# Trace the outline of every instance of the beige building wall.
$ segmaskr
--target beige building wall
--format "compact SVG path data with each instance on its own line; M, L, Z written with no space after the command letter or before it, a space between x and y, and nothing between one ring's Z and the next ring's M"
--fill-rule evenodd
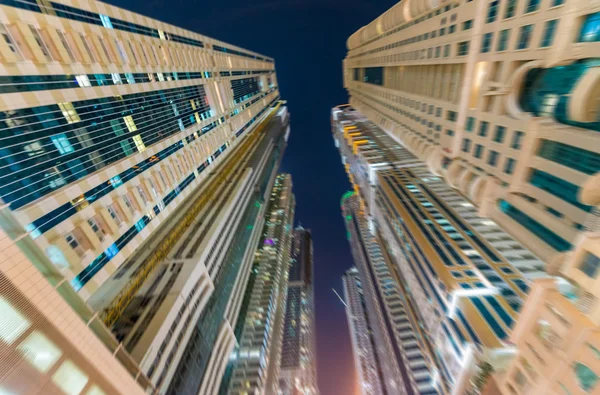
M558 122L551 113L554 103L548 98L548 113L538 116L523 109L519 99L525 87L525 78L532 69L557 67L600 56L600 45L596 42L577 42L586 16L600 11L600 2L583 0L497 1L470 1L402 1L348 39L348 53L344 63L345 86L351 96L350 103L428 164L433 172L440 175L478 206L481 215L492 218L546 262L556 259L562 252L498 208L500 200L505 201L567 243L573 244L584 228L588 212L548 191L532 185L530 177L534 169L541 170L579 187L580 202L593 205L598 203L598 178L589 174L541 157L539 151L546 140L585 150L594 155L600 154L600 139L597 131ZM598 112L597 67L593 65L572 90L568 115L572 120L595 119ZM382 81L366 81L365 68L384 67Z

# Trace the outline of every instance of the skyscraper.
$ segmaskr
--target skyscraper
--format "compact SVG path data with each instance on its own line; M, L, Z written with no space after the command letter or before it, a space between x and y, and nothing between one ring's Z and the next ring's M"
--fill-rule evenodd
M353 34L347 41L348 51L344 64L344 79L351 104L427 165L434 174L442 175L448 183L470 199L478 207L478 213L496 222L548 265L573 248L599 200L598 195L600 160L597 81L594 76L597 69L595 52L600 38L597 31L599 13L586 2L558 0L540 1L475 1L455 2L443 0L438 2L401 1L379 17Z
M2 3L0 22L1 91L0 156L2 250L0 300L3 317L10 318L0 337L8 346L0 359L13 362L12 374L0 377L0 389L5 392L110 394L151 392L216 394L229 356L238 340L234 331L279 162L287 141L289 115L280 101L273 59L99 2L46 2L23 0Z
M344 216L354 261L359 273L364 311L373 340L378 369L382 376L380 393L391 394L437 394L435 387L440 384L435 381L436 363L430 345L422 336L418 317L414 314L412 306L400 288L400 282L395 279L395 272L390 271L391 263L381 248L375 236L369 228L368 223L361 208L358 196L354 194L346 194L342 200L342 212ZM354 353L359 354L361 349L355 349ZM360 307L357 312L361 316ZM354 345L360 345L357 340Z
M316 336L314 292L314 269L312 236L311 231L300 226L294 230L288 276L287 304L283 333L281 368L279 382L279 393L285 395L317 395L316 352L315 348Z
M598 193L600 162L596 67L600 13L587 2L567 1L510 1L424 2L402 1L350 37L347 42L348 53L344 63L345 86L351 96L350 103L392 138L425 163L433 176L440 177L468 198L470 207L456 212L470 223L480 221L475 216L485 217L487 223L499 225L532 252L516 253L511 242L495 248L532 283L518 283L525 292L532 291L511 336L513 358L509 366L496 366L495 381L502 393L566 393L595 389L600 365L590 357L599 344L586 334L598 325L595 314L598 304L597 283L599 259L597 234L600 215ZM484 233L484 238L496 245L504 238ZM559 277L555 279L544 278L545 273Z
M295 204L295 200L292 190L292 180L290 174L279 174L271 193L262 234L261 243L256 250L252 278L246 291L241 316L245 318L240 324L240 333L239 346L234 352L231 358L230 374L227 393L232 394L252 393L257 394L277 394L286 306L287 273L289 265Z
M403 312L415 313L411 334L419 345L427 369L431 372L429 382L437 392L463 394L469 389L471 377L488 363L495 367L503 366L514 348L506 341L529 288L523 274L515 266L523 261L529 262L528 267L537 268L542 265L529 251L490 220L477 217L474 205L429 171L426 164L416 158L365 117L349 105L332 109L332 124L335 140L360 200L359 213L365 216L360 227L363 240L350 237L352 248L371 260L359 259L353 254L358 267L366 267L374 273L360 274L363 284L368 276L379 281L379 292L383 292L386 279L390 277L393 292L386 295L390 300L379 297L378 306L402 306ZM405 361L411 350L404 346L403 338L397 335L388 337L395 351L394 360L399 367L410 365ZM390 329L397 318L388 310L388 325L378 325L393 334L399 329L410 329L410 325L399 323L396 331ZM403 379L399 383L408 393L413 383L406 374L392 376ZM376 314L381 307L366 305L368 313ZM366 301L378 298L369 297L368 283L363 286ZM540 277L544 274L538 268L529 274ZM377 243L370 242L374 235Z
M384 394L383 379L381 368L381 363L377 355L375 341L373 337L373 333L365 306L364 295L362 289L362 284L357 268L351 268L343 275L344 297L347 307L346 313L349 327L355 368L359 383L361 394L366 395L377 395Z

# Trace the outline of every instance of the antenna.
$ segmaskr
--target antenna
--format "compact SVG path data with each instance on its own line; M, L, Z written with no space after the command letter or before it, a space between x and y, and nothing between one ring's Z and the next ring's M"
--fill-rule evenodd
M339 294L333 287L332 289L335 294L339 299L343 305L344 305L346 309L349 309L348 305L347 305L343 299Z

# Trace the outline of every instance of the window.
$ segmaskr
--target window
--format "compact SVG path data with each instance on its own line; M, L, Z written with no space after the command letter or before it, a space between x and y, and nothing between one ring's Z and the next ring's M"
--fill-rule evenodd
M450 44L446 44L444 47L444 55L442 56L446 57L449 57L450 55Z
M494 136L494 142L501 143L504 141L505 132L506 128L503 126L496 126L496 130Z
M600 258L595 255L588 252L585 257L582 263L580 264L579 269L589 277L596 278L598 273L598 269L600 264Z
M31 322L16 309L2 296L0 296L0 315L2 318L2 325L0 325L0 338L4 343L11 344L17 340L31 325Z
M41 372L44 373L48 372L52 366L56 363L62 354L61 350L43 334L37 331L34 331L17 347L18 351L37 369Z
M573 365L573 369L576 376L577 381L579 385L584 391L589 392L594 388L598 380L598 376L587 366L579 362L577 362Z
M533 25L529 24L531 25L526 25L521 27L516 49L520 50L528 48L530 43L531 38L533 31Z
M488 158L488 162L487 160L488 165L495 166L497 165L498 156L499 156L498 152L491 150L489 153Z
M105 237L105 233L99 226L95 219L91 218L87 220L87 221L93 231L101 242L103 241Z
M564 4L565 0L553 0L552 5L552 7L558 6Z
M524 133L521 131L515 131L513 134L513 136L511 144L511 148L516 149L520 149L522 145L522 141Z
M464 138L466 139L463 139L463 143L462 150L464 152L469 152L471 147L471 141L472 140Z
M454 131L452 130L448 130L450 129L446 130L446 135L450 136L454 136Z
M139 152L143 152L146 148L146 147L140 134L137 135L133 136L133 140Z
M82 75L78 75L76 76L76 80L79 86L82 87L90 87L91 85L90 81L87 75L83 74Z
M444 27L440 29L440 36L444 36L446 33L446 28Z
M135 209L132 204L130 200L129 201L129 197L124 195L123 197L122 195L123 202L124 200L125 205L129 210L131 214L133 214L135 213Z
M113 29L113 26L109 16L108 18L108 16L101 14L99 14L101 21L104 27L111 29Z
M68 245L74 250L79 257L81 257L84 255L84 251L82 247L80 245L78 241L73 234L67 234L65 238L65 241L66 239Z
M141 186L137 186L136 188L144 204L147 204L149 200L144 190Z
M500 31L498 40L497 45L497 51L504 51L507 49L508 45L509 35L510 29L505 29L501 31Z
M529 181L532 185L562 199L566 202L575 206L587 212L591 211L592 207L583 204L578 200L579 190L579 186L578 186L546 172L536 169L532 169Z
M481 121L478 135L483 137L487 136L488 126L489 128L489 122L485 121Z
M478 144L475 146L474 155L476 158L481 158L484 149L483 145L479 144Z
M448 27L448 34L451 34L455 32L456 30L456 25L452 25Z
M489 3L487 16L486 21L486 23L490 23L496 20L498 8L499 0L494 0Z
M5 42L11 51L18 59L22 59L21 53L19 51L17 46L16 45L9 32L3 24L0 24L0 33L2 36Z
M540 5L540 0L529 0L529 2L525 11L525 13L528 13L533 12L538 10Z
M464 21L462 26L462 30L467 30L471 29L473 24L473 20L466 20L468 21Z
M508 0L504 17L505 19L513 17L515 15L517 4L517 0Z
M571 168L577 171L587 174L596 174L600 168L600 154L595 152L579 148L562 143L543 139L537 154L539 156L552 161Z
M85 49L89 56L91 61L94 62L95 62L95 58L93 53L87 41L86 37L82 34L80 33L79 35Z
M540 47L547 47L551 46L553 41L554 35L558 21L559 20L551 20L546 22L541 42L540 43Z
M504 172L507 174L513 174L516 161L512 158L507 158L505 163Z
M123 119L126 125L129 132L133 132L137 131L137 127L132 117L133 116L124 116Z
M46 44L43 40L41 36L41 30L30 25L30 29L32 33L34 39L40 48L42 53L46 59L46 60L51 61L53 60L50 53L49 49Z
M63 115L69 124L74 123L82 121L81 120L76 111L72 103L68 102L63 102L65 103L58 103L58 105Z
M457 115L457 113L453 111L448 111L447 114L447 120L450 121L456 121Z
M61 155L63 155L74 152L74 149L70 143L66 135L64 134L57 134L59 135L51 136L51 139L53 143L58 150Z
M368 67L363 69L364 73L363 82L378 85L383 85L384 72L383 67Z
M464 56L468 54L469 50L469 43L468 41L464 41L457 44L457 56Z
M435 48L435 58L439 58L441 55L441 47L439 46Z
M111 77L114 84L122 84L122 80L120 74L118 73L111 73Z
M491 33L487 33L482 36L481 53L486 53L490 51L492 39L492 35L493 33L489 32Z
M70 46L67 41L62 31L56 30L56 32L59 38L71 61L74 62L76 61L75 57L72 51Z
M71 360L65 360L52 377L52 380L56 386L68 395L77 395L81 393L88 382L88 378L83 371L81 371Z
M474 128L475 122L475 118L473 117L469 117L467 118L466 127L466 131L468 132L472 132Z
M116 207L117 206L110 204L107 208L107 210L117 225L119 225L123 222L120 216Z

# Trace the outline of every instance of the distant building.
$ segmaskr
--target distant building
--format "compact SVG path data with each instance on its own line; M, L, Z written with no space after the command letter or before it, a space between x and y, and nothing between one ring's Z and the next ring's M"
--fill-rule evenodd
M346 313L350 332L354 362L361 392L362 395L376 395L385 394L383 384L383 377L381 369L381 364L377 355L375 342L372 329L366 309L360 277L357 268L352 268L347 271L343 277L344 291L344 296L347 306Z
M435 365L430 345L424 341L419 324L419 318L396 278L397 273L390 270L392 263L386 253L382 249L376 237L369 228L367 220L361 209L358 196L354 194L346 194L342 199L342 212L344 217L355 264L358 270L365 312L375 348L378 369L382 377L382 393L391 394L437 394L435 387L440 384L435 381ZM354 350L356 355L361 350Z
M284 326L286 315L286 290L288 286L287 274L289 266L293 233L292 228L294 220L295 200L292 190L292 180L290 174L279 174L273 187L262 233L261 243L256 250L252 277L247 289L241 313L244 319L239 336L239 345L232 355L232 369L227 394L277 394Z
M310 231L299 226L294 230L288 277L286 312L283 334L279 394L286 395L318 395L316 365L316 331L314 293L314 269L312 236Z

